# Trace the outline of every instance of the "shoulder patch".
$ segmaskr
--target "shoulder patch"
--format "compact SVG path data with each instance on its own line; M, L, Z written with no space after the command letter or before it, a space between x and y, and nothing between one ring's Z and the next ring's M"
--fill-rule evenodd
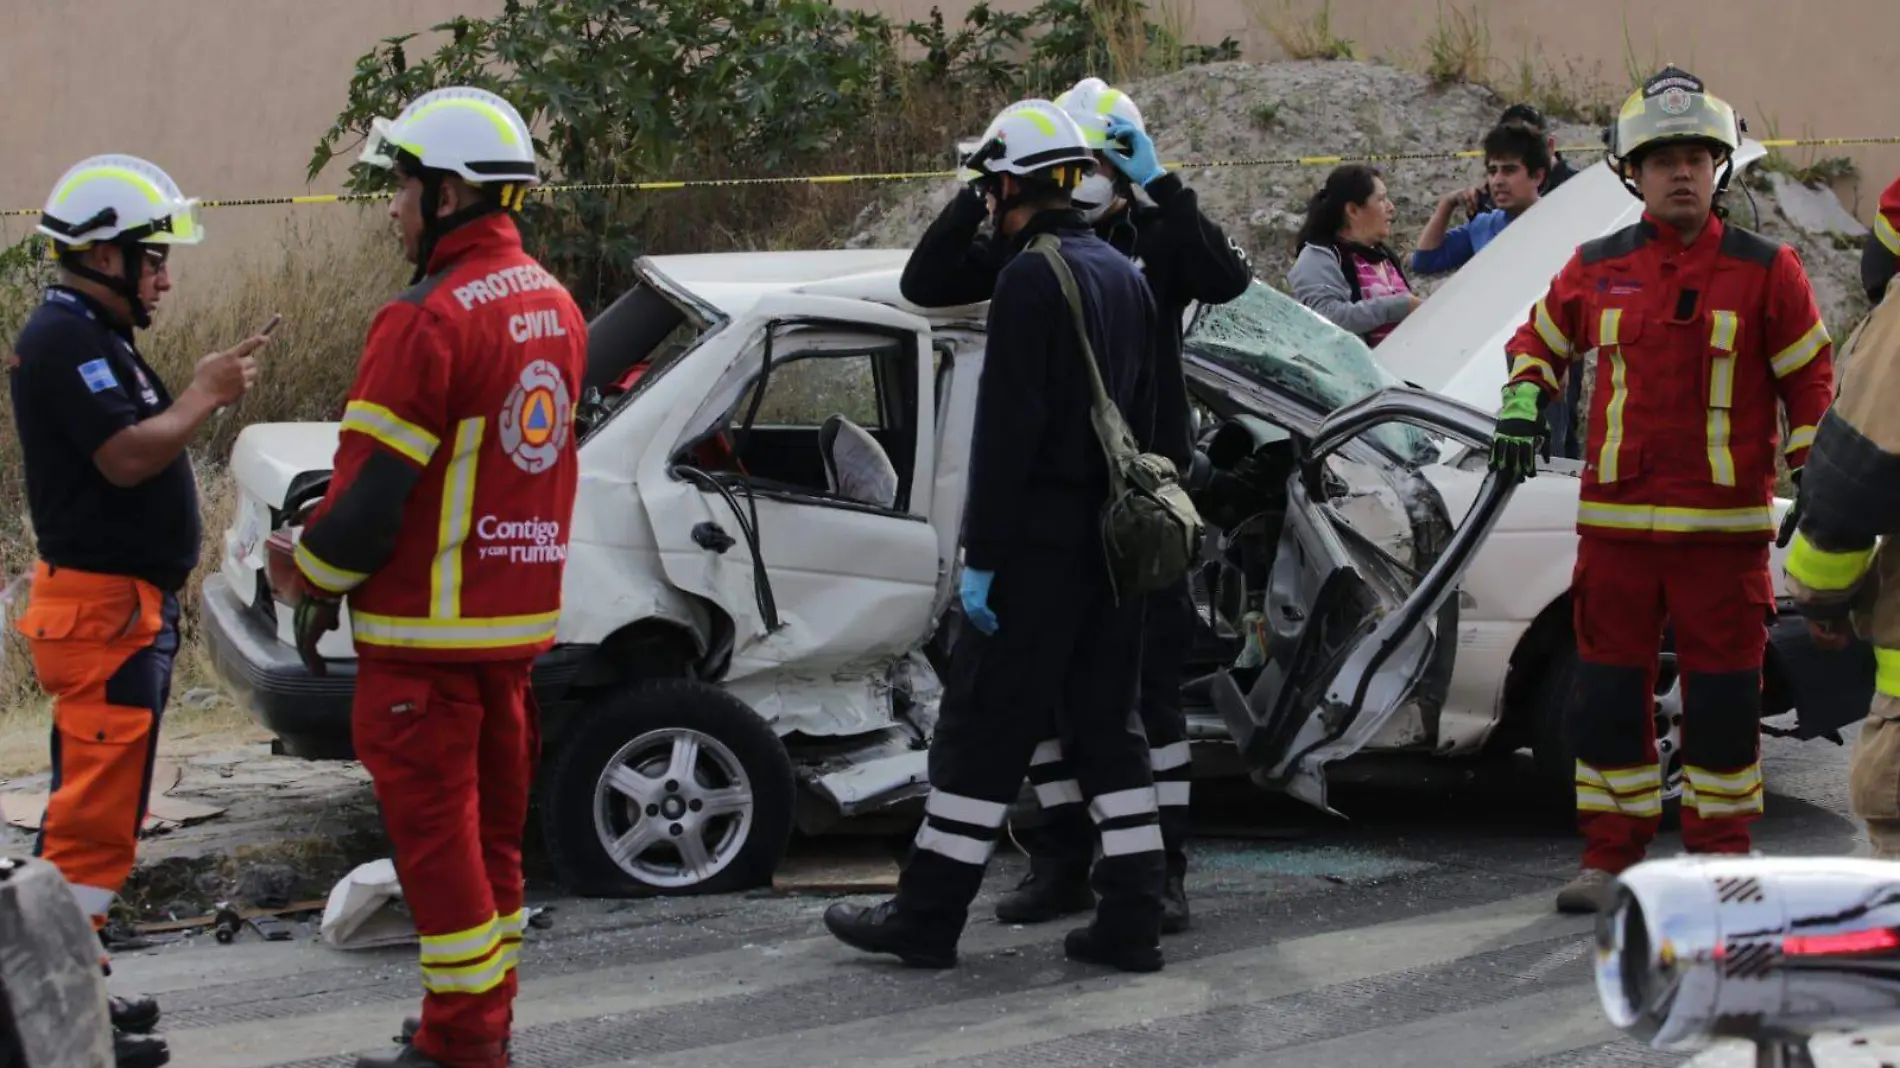
M1723 256L1757 264L1766 267L1771 266L1784 244L1737 225L1729 225L1725 228L1719 251Z
M1582 263L1592 264L1631 255L1646 245L1649 237L1648 228L1640 222L1614 233L1584 243L1579 250Z
M395 298L396 302L420 305L446 280L450 272L445 270L428 276L405 290Z
M78 367L78 373L91 393L97 393L112 389L118 388L119 384L107 360L102 358L85 362Z

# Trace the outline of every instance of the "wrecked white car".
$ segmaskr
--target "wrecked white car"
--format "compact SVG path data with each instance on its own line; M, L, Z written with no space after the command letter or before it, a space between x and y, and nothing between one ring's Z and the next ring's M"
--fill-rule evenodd
M663 256L642 261L637 285L591 323L586 395L579 413L581 472L558 643L535 667L545 746L537 793L540 826L564 884L579 893L721 892L769 879L795 825L809 832L920 798L940 691L935 668L954 633L957 547L969 433L983 357L984 307L921 311L897 292L906 250ZM1470 758L1533 747L1554 793L1568 793L1572 767L1556 725L1573 648L1567 603L1578 482L1559 466L1512 491L1483 468L1493 421L1479 405L1400 383L1359 341L1259 281L1230 305L1191 309L1185 359L1203 447L1217 476L1198 497L1215 531L1196 591L1203 610L1187 701L1198 763L1236 764L1261 783L1325 807L1328 770L1402 754ZM204 583L204 620L219 671L293 755L348 758L352 655L346 626L323 640L330 674L313 678L299 661L269 567L294 538L301 511L322 495L337 436L336 424L262 424L241 433L230 464L243 496L219 572ZM1840 684L1795 621L1778 629L1769 668L1770 712L1799 706L1805 731L1824 733L1864 713L1868 690ZM1506 336L1538 294L1506 307L1470 288L1469 311ZM1535 269L1489 250L1466 271ZM1503 354L1474 343L1469 361L1491 360L1502 385ZM1674 715L1666 681L1658 720Z

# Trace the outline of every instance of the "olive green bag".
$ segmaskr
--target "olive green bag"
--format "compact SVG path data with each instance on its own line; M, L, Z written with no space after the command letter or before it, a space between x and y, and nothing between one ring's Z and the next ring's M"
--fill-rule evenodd
M1203 521L1180 481L1176 465L1164 455L1141 452L1122 414L1106 392L1088 335L1080 296L1072 271L1059 253L1060 241L1054 234L1042 234L1033 240L1028 249L1047 257L1069 306L1092 389L1092 423L1107 460L1111 492L1101 514L1101 536L1116 597L1138 596L1168 588L1185 576L1199 559L1205 530Z

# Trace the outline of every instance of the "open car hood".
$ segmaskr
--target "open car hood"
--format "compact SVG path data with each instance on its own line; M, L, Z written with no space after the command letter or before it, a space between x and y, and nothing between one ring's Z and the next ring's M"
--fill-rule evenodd
M1506 345L1579 245L1636 223L1644 209L1605 162L1599 162L1583 169L1507 228L1408 317L1374 350L1380 361L1400 379L1485 410L1495 409L1507 377ZM1746 140L1736 158L1731 190L1749 166L1767 155L1758 141Z

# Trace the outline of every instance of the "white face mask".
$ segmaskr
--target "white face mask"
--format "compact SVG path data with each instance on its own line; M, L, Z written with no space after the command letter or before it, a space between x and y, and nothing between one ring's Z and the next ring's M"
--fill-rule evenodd
M1098 221L1107 214L1115 198L1115 188L1113 180L1105 175L1097 173L1086 176L1078 185L1071 196L1071 204L1081 212L1086 220L1092 224Z

